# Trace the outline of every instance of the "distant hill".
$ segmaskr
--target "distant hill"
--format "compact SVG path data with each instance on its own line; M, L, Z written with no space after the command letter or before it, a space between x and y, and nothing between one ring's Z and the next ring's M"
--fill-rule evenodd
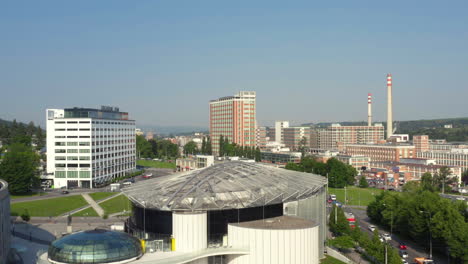
M468 117L464 117L462 118L453 118L437 119L423 120L401 121L395 121L396 133L401 134L409 134L411 138L414 135L428 135L432 139L445 139L448 141L468 141ZM365 125L368 123L364 121L360 121L352 122L346 121L344 122L340 122L316 123L318 124L311 123L303 124L304 126L327 127L334 123L339 123L342 125L351 125L355 126L360 125ZM445 125L452 125L452 128L444 128ZM386 122L375 122L378 123L382 123L386 128Z

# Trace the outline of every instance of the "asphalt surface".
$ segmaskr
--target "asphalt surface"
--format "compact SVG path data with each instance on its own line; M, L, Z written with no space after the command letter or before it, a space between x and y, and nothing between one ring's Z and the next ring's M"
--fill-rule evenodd
M414 242L409 240L405 240L401 238L396 234L391 234L392 240L388 242L392 247L398 250L400 242L407 246L406 252L407 251L409 256L406 259L408 263L413 263L414 258L419 257L428 257L430 252ZM359 221L361 230L370 235L374 234L369 229L370 224L378 228L379 234L383 234L386 233L390 234L390 230L386 230L379 226L375 224L371 223L370 219L367 215L366 211L363 207L359 208L347 207L343 207L345 212L353 213L356 219ZM446 256L440 254L433 251L433 259L436 264L443 263L449 263Z

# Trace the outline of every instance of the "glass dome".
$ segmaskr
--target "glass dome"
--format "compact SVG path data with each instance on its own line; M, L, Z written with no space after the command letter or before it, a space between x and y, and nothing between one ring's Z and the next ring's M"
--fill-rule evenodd
M125 233L118 232L100 229L94 229L69 235L55 241L50 246L48 252L48 258L53 263L67 263L71 264L94 263L106 263L121 262L125 260L129 260L142 256L142 248L139 240Z

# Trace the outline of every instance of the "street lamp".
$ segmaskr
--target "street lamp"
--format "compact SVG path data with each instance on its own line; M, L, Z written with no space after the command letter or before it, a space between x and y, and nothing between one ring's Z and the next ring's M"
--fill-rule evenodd
M146 208L145 201L142 201L142 203L144 211L144 216L143 220L144 224L144 238L146 238L146 214L145 210Z
M432 243L431 226L431 212L429 211L420 211L420 213L428 213L429 217L429 221L428 225L429 231L429 238L430 246L429 259L432 259Z

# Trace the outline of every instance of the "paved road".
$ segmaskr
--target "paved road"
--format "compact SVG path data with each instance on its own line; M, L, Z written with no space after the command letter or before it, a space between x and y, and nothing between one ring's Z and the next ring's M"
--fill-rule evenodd
M388 243L395 248L398 249L399 243L402 242L407 245L408 258L407 259L408 263L412 263L413 259L416 257L428 257L429 252L422 247L412 241L406 240L401 239L398 235L392 233L392 240ZM367 215L366 211L361 208L345 207L344 211L353 213L356 219L359 221L361 229L368 234L372 234L372 232L368 229L369 225L373 225L378 227L377 225L370 223L370 219ZM437 253L433 253L433 258L436 264L443 263L448 263L447 257ZM386 233L390 233L390 230L384 230L383 228L379 228L379 233L381 234Z

